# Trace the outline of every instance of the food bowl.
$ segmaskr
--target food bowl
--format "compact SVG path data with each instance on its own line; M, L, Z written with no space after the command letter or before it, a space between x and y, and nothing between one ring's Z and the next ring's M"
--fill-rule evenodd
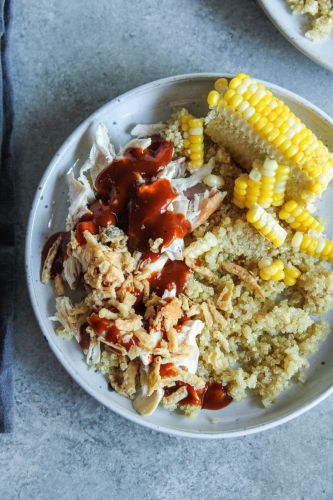
M55 334L53 322L48 318L54 314L55 304L53 287L40 283L40 255L46 237L53 232L63 229L67 211L67 189L65 174L76 161L81 166L89 154L97 124L102 122L107 125L113 142L117 148L128 141L130 128L137 123L152 123L165 120L174 108L185 106L196 116L205 115L207 111L206 98L216 79L221 76L231 77L228 73L224 75L210 73L183 75L167 78L149 83L132 90L107 103L84 121L63 144L47 168L37 190L30 216L26 242L26 261L28 286L33 307L41 329L54 353L67 371L82 388L98 401L115 412L132 421L155 430L175 435L202 438L226 438L258 432L283 423L303 413L324 399L333 392L333 338L332 333L320 347L318 352L311 357L306 382L293 385L289 391L281 395L277 402L265 409L258 399L251 396L242 402L234 402L224 409L217 411L202 410L196 418L189 418L176 412L171 413L160 407L152 416L140 416L135 412L130 401L115 392L111 392L103 375L90 369L84 361L82 350L74 340L67 342ZM293 93L270 83L263 82L299 116L329 147L333 150L333 120L323 112L309 102ZM319 204L319 214L328 217L332 213L333 203L332 186L325 193ZM333 222L328 221L328 234L333 235ZM333 326L333 314L327 318Z

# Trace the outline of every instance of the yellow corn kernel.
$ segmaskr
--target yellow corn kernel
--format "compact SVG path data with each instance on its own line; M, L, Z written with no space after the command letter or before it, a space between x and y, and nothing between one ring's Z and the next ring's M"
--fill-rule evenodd
M215 90L219 93L221 93L225 91L228 87L228 80L225 78L220 78L215 82L214 86Z
M202 127L203 123L203 120L201 119L196 118L192 118L188 121L190 129L191 128L198 128Z
M259 118L261 119L255 124L256 131L257 129L260 132L265 126L268 122L267 118L263 117Z
M236 94L235 90L231 89L229 89L224 95L224 97L223 95L225 101L229 104L229 102L233 96L237 95Z
M241 188L247 189L248 183L248 175L246 174L241 174L235 181L235 185Z
M296 284L296 279L292 277L287 275L287 273L285 273L284 284L287 286L292 286Z
M191 160L195 160L199 161L202 157L202 153L192 153L191 151L190 156L189 154Z
M229 88L233 89L237 89L243 82L243 80L239 78L236 77L234 78L230 81Z
M191 149L191 152L196 153L201 153L203 150L203 143L196 143L198 144L193 143L191 144L189 140L189 145Z
M263 258L258 261L258 265L259 269L262 269L271 265L273 261L272 260L271 258L265 257L267 258Z
M289 265L287 267L286 265L285 271L288 276L296 279L300 277L301 275L301 271L297 268L295 266Z
M197 135L199 136L193 135L192 134L189 138L190 143L193 144L202 144L203 142L203 135Z
M204 178L203 182L208 186L212 188L219 188L223 187L224 183L224 180L222 176L211 174L210 174Z
M241 104L243 100L241 96L237 94L231 98L229 102L229 106L235 109Z
M293 162L298 163L302 163L302 162L305 157L304 153L302 151L298 151L298 149L294 156L291 158Z
M273 127L272 131L269 133L267 138L269 141L270 142L274 142L274 141L279 135L279 131L278 129Z
M273 129L274 129L274 125L272 123L268 122L263 128L261 131L262 134L266 136L268 136ZM263 113L262 113L263 115L265 114Z
M270 273L265 271L265 269L261 269L259 273L260 278L266 281L269 281L271 279L271 275Z
M278 271L275 275L273 275L271 279L274 281L282 281L285 277L285 272L282 270Z
M207 101L209 107L216 107L219 102L220 98L220 95L218 91L214 90L213 90L208 94Z
M255 107L255 109L260 100L260 97L256 96L258 95L255 95L255 94L250 97L249 102L250 105Z
M260 120L261 116L259 113L255 112L248 120L248 123L254 126L259 120Z

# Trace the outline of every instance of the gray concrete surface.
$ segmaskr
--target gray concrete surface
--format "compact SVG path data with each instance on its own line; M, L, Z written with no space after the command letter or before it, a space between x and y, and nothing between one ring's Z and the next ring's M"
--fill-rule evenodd
M126 421L99 405L73 382L54 357L41 335L30 306L20 261L15 340L16 350L16 430L14 434L0 437L0 499L179 499L213 498L224 499L328 499L333 497L333 470L332 435L333 397L327 400L307 414L284 426L258 435L226 441L208 442L174 438L152 432ZM12 51L16 120L14 143L18 185L19 251L22 260L25 228L35 188L50 159L69 133L90 113L114 96L147 81L170 75L195 71L245 71L287 87L309 99L333 115L333 75L305 58L276 31L254 1L228 0L16 0L12 42Z

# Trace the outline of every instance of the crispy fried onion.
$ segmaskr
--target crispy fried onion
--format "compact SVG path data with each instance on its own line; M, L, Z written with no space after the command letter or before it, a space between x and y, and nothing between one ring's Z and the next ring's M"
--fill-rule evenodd
M261 288L258 284L255 278L248 270L241 266L237 264L230 262L226 261L221 263L223 269L230 274L237 276L240 280L244 282L245 286L251 290L253 290L257 293L264 298L264 294Z

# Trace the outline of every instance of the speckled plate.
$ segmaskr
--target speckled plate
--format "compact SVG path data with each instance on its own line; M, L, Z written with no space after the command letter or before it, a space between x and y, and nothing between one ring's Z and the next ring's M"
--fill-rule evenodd
M82 353L75 341L66 342L54 333L54 324L47 318L54 313L55 299L52 286L42 285L39 278L41 251L46 238L51 233L63 229L67 212L67 190L65 174L77 160L81 165L88 155L96 126L100 122L105 122L110 131L111 137L116 146L123 144L130 138L128 132L135 123L151 123L166 119L174 107L185 106L196 116L207 113L206 96L219 74L192 74L167 78L144 85L126 93L104 105L80 125L65 142L48 166L37 190L31 212L26 239L26 256L27 278L32 304L41 329L51 348L64 367L82 388L97 400L115 412L132 421L159 431L180 436L211 438L232 437L261 431L288 421L314 406L333 392L333 335L322 345L318 353L312 357L306 384L296 384L270 408L263 408L258 400L252 397L239 403L233 403L221 411L202 411L196 419L189 419L179 414L168 412L161 407L152 416L142 417L137 414L128 400L109 390L105 378L100 374L88 369L83 359ZM267 84L276 95L283 100L333 149L333 120L304 99L274 84ZM321 201L321 213L328 216L332 208L332 188ZM327 231L333 235L333 222Z
M285 0L258 0L258 2L268 17L285 38L290 42L305 55L318 64L333 72L333 36L321 41L313 42L305 37L305 33L308 29L308 20L306 16L299 16L293 15Z

